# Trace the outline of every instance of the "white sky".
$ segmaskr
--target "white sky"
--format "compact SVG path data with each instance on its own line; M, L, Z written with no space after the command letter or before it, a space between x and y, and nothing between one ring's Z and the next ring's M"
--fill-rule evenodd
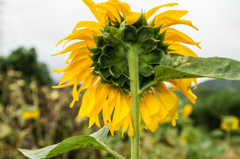
M51 54L56 53L62 50L62 46L55 47L55 44L61 39L70 34L75 25L78 21L89 20L96 20L88 8L81 0L5 0L2 8L1 27L3 33L2 46L2 51L5 56L11 51L21 46L28 48L35 47L38 53L38 59L43 62L47 63L50 69L57 68L65 67L65 61L68 55L63 55L52 57ZM190 48L196 52L199 56L206 57L211 57L215 56L233 58L240 61L240 0L171 0L142 0L130 1L122 0L129 3L133 11L148 10L156 6L170 2L178 2L180 6L159 10L162 11L169 9L178 9L187 10L190 12L181 19L191 20L195 26L199 28L199 32L187 26L177 26L176 28L193 38L195 41L200 42L201 50L194 46ZM59 80L62 75L58 75L55 73L50 73L55 80ZM102 2L99 0L95 0L95 2Z

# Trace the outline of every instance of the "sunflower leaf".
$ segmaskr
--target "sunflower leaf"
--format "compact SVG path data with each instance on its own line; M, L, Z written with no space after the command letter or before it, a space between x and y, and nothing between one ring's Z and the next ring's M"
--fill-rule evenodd
M22 154L29 158L34 159L50 158L56 156L65 152L81 148L88 148L104 150L108 152L114 156L115 157L120 159L124 159L123 157L107 147L106 147L104 143L106 139L109 129L108 127L104 126L103 128L98 131L94 133L89 136L77 136L66 139L59 143L54 145L48 146L44 148L36 150L32 150L20 149L19 150Z
M194 57L188 56L184 56L177 54L169 54L165 56L160 60L160 65L156 66L155 69L156 72L155 81L167 81L175 79L192 78L198 78L205 77L226 80L230 80L239 79L240 77L240 62L232 59L216 57L206 58Z

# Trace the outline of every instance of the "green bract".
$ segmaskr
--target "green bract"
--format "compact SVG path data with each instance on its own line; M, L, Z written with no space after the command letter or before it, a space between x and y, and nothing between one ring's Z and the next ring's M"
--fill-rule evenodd
M101 82L119 86L123 91L130 92L129 71L128 61L127 56L127 52L126 48L130 47L132 51L136 53L138 57L139 72L139 76L140 88L144 87L147 84L154 79L156 74L154 70L154 67L160 64L161 58L167 54L169 44L164 43L164 39L166 30L159 35L162 24L158 26L148 25L146 18L144 13L142 13L138 21L132 25L125 26L125 21L122 17L122 23L110 22L105 25L104 29L100 29L102 36L94 35L94 39L98 47L91 49L90 47L89 50L94 54L90 58L92 59L93 63L91 67L94 67L92 74L101 76Z

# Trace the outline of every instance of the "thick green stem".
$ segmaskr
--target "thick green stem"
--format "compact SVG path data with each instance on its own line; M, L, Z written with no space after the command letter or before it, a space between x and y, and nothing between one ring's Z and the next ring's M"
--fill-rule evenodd
M131 158L134 159L139 159L140 157L140 140L139 121L139 84L138 65L138 58L137 54L130 49L128 49L128 61L130 78L130 82L131 100L131 111L132 121L134 133L134 137L132 137L131 142Z

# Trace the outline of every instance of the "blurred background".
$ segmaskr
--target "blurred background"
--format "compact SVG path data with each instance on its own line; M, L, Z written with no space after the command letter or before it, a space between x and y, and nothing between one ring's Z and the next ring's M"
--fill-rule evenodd
M51 69L64 67L67 54L56 57L49 56L62 50L62 45L55 47L56 43L70 33L78 21L89 20L95 20L90 11L81 0L0 0L0 159L25 159L16 148L34 149L43 147L60 142L64 139L76 135L86 135L98 130L97 126L88 129L88 119L77 118L78 111L81 104L80 100L71 110L69 106L72 99L71 87L60 89L52 89L51 85L57 85L63 75L51 72ZM172 127L168 119L160 125L154 134L142 127L141 140L142 142L142 159L212 159L240 159L240 130L238 126L238 118L240 118L240 81L226 81L203 79L198 79L198 87L194 92L198 98L195 105L191 105L190 101L179 92L175 92L179 99L177 127ZM190 46L199 56L206 57L218 56L232 58L240 61L240 0L226 1L222 0L200 1L186 0L182 1L174 0L180 4L174 8L190 11L183 19L191 20L194 25L198 27L199 31L183 26L174 27L186 33L196 41L200 41L202 49ZM118 131L114 137L109 136L107 145L128 158L130 158L130 139L126 134L123 139ZM85 148L84 151L72 151L54 158L71 159L84 158L88 159L113 158L104 152ZM155 6L174 1L140 0L138 1L123 1L130 4L132 10L140 12L140 9L148 10Z

